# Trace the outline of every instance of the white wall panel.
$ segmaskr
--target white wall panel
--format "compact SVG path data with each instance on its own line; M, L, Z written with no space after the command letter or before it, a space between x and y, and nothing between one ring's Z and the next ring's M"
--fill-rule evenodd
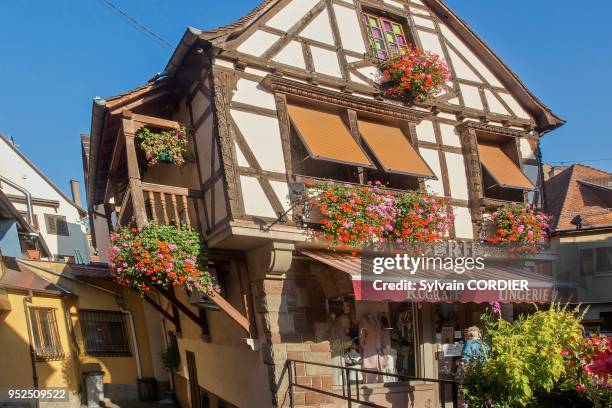
M461 143L460 138L454 126L443 123L439 123L442 139L444 145L456 147L461 147Z
M366 49L360 28L360 23L356 11L352 9L336 4L334 4L334 9L343 48L349 50L360 53L365 53Z
M468 65L451 49L448 50L452 64L455 75L459 78L477 82L482 83L480 79Z
M281 10L266 23L266 25L283 31L288 31L293 26L308 12L320 1L318 0L300 0L298 1L291 1Z
M453 207L455 220L454 219L455 233L457 238L462 239L474 239L473 233L472 220L470 212L468 208L462 207Z
M416 126L417 138L418 140L436 143L436 138L434 129L433 122L427 120L423 120Z
M429 32L423 31L418 31L418 35L425 50L432 52L438 55L444 60L444 53L437 35Z
M237 158L237 162L239 166L246 167L250 167L250 166L244 155L241 150L237 143L233 143L235 144L235 149Z
M269 109L276 110L276 106L274 96L256 81L252 81L247 79L242 78L237 81L236 87L237 87L232 100L250 105Z
M274 118L236 110L231 110L231 114L262 169L270 171L286 173L279 127L278 120Z
M325 8L321 13L314 18L300 33L299 36L317 41L331 45L334 45L333 33L332 32L329 15Z
M279 200L283 206L285 210L291 207L291 204L289 198L289 191L288 184L285 182L275 181L271 180L270 183Z
M483 110L482 100L479 92L478 88L470 85L460 84L460 89L466 106L474 109Z
M466 200L469 198L468 189L468 185L463 155L457 153L445 152L446 166L447 164L449 182L451 193L451 197L459 199Z
M335 52L324 49L318 47L312 46L311 51L316 71L325 74L332 76L338 77L342 77L339 64L338 57L337 53Z
M215 192L215 201L214 205L215 211L215 218L214 222L215 224L220 221L224 219L227 215L227 207L225 195L225 191L223 179L221 178L215 182L214 188Z
M305 69L306 65L304 59L302 48L302 45L296 41L292 41L284 47L273 59L274 61L298 68Z
M413 16L414 23L418 26L420 26L428 28L435 29L435 26L432 20L416 16Z
M524 159L533 159L533 160L537 159L535 153L532 148L531 144L528 139L524 138L520 138L519 140L520 144L521 157Z
M442 179L442 174L438 151L434 149L419 148L419 152L425 161L429 166L432 170L437 178L437 180L432 179L424 181L428 191L438 196L444 197L445 196L443 184Z
M257 178L246 176L240 176L240 181L242 189L242 193L244 208L247 215L263 216L272 218L276 218L275 211L267 198Z
M260 56L272 45L281 37L264 31L259 30L254 33L241 44L237 49L240 52L251 55L256 56Z
M501 92L498 92L498 94L506 103L514 113L517 116L521 118L528 119L531 117L521 106L512 95Z
M503 105L497 98L489 89L485 89L484 91L488 106L490 111L496 113L507 115L509 115L509 113L505 107Z

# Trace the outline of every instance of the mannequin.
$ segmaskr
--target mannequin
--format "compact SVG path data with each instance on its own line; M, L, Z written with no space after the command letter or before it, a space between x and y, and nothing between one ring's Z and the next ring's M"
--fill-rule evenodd
M359 322L360 346L362 357L362 365L364 369L379 371L383 370L385 366L383 356L383 335L379 323L370 312ZM365 383L374 383L379 382L378 376L374 374L365 374Z
M397 374L396 365L397 355L397 351L389 346L384 347L384 362L385 364L384 373ZM398 382L398 378L394 376L383 376L383 382L387 383L388 382Z
M347 336L352 339L358 335L355 331L355 319L353 309L351 303L347 301L342 301L342 310L340 315L338 318L342 328Z
M344 357L345 351L351 344L351 340L346 334L341 319L337 318L334 313L330 313L329 320L329 336L331 352L331 365L344 367ZM342 369L338 368L334 368L332 371L332 376L333 386L342 385Z

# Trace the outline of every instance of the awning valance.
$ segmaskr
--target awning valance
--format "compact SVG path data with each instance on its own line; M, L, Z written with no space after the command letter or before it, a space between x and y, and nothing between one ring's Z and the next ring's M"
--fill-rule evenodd
M338 114L320 110L311 109L301 106L288 104L288 113L300 137L307 149L310 156L315 159L326 160L363 167L374 168L374 166L347 128L342 119Z
M531 190L536 189L531 182L522 172L520 168L506 155L500 146L489 144L484 144L478 143L478 150L481 163L491 175L495 181L500 187L527 190Z
M479 303L496 301L502 303L551 303L555 290L555 283L553 278L518 268L499 264L486 264L485 269L466 271L460 274L445 270L420 270L413 274L400 270L387 270L383 275L375 275L361 271L372 271L372 258L364 258L341 252L319 251L310 251L302 250L303 254L313 259L350 275L356 300L377 301L414 302ZM471 290L467 288L467 282L476 281L499 281L524 280L528 282L528 289L516 290L509 289L501 290ZM464 284L465 288L448 290L439 288L429 289L418 289L421 281L431 284L437 281L442 285L446 283ZM382 285L376 280L391 283L402 283L413 282L414 290L402 289L398 290L380 289Z
M358 123L359 130L363 139L371 150L386 172L396 173L420 177L435 177L432 171L410 143L400 128L386 124L363 120L359 120Z

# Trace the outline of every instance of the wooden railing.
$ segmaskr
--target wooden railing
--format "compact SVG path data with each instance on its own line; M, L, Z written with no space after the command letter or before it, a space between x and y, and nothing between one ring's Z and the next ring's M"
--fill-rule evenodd
M187 188L148 183L143 183L140 183L140 190L143 197L144 209L148 221L153 221L160 224L173 225L186 225L202 232L202 224L204 204L204 196L201 191ZM125 192L123 200L119 208L115 227L129 225L135 221L134 214L139 210L133 207L140 200L134 200L134 192L130 187Z

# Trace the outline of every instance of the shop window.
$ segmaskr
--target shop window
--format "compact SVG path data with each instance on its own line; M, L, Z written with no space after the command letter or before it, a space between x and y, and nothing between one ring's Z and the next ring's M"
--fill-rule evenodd
M519 167L519 156L514 137L510 138L484 132L477 135L477 143L479 158L482 165L482 184L484 197L494 199L507 201L520 202L524 201L524 192L534 190L535 187Z
M44 308L29 308L31 327L36 359L42 361L60 360L64 358L64 355L60 340L59 335L56 317L54 309Z
M53 235L65 236L69 236L68 223L67 225L66 217L64 216L52 214L45 214L45 221L46 225L47 233Z
M601 331L608 333L612 333L612 312L602 312L600 313L601 325Z
M586 275L591 275L595 273L612 273L612 247L603 247L599 248L593 248L580 250L582 273Z
M404 26L400 23L387 17L367 12L369 13L363 13L362 17L367 34L369 47L373 56L383 60L388 58L392 55L397 54L407 47L409 43Z
M127 356L131 356L128 333L125 315L121 312L103 311L85 311L83 310L79 312L79 318L85 343L85 350L88 355L95 356L120 357Z

